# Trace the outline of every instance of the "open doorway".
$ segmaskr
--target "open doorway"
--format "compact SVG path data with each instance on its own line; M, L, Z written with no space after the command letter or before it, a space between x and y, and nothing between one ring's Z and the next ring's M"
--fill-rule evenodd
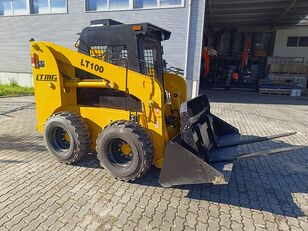
M262 1L262 0L247 1L241 0L224 0L218 1L208 0L206 6L201 66L200 83L200 90L209 89L221 89L228 90L232 89L241 90L259 91L260 87L265 84L270 84L271 80L270 76L273 71L272 62L268 59L273 60L277 30L284 28L289 28L300 24L308 13L308 2L301 0L296 1L282 0L277 5L277 0Z

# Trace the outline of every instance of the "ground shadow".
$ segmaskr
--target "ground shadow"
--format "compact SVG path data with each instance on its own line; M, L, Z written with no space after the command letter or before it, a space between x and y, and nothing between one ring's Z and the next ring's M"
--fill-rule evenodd
M73 164L73 166L75 166L89 168L102 169L102 168L99 162L95 153L91 153L87 155L82 159L83 160Z
M45 148L43 144L38 144L37 140L41 140L42 142L42 137L40 136L34 136L32 140L34 142L30 141L29 137L17 135L12 136L12 135L7 134L3 134L1 135L0 136L0 151L3 150L13 150L21 152L30 150L35 151L42 152L47 150Z
M233 172L228 185L216 185L206 184L178 186L174 187L178 189L188 190L187 197L191 199L204 200L247 208L270 212L276 214L293 217L297 217L305 215L298 205L294 201L293 196L297 193L308 193L308 146L301 149L290 151L285 153L271 156L239 161L235 163ZM23 136L16 136L2 135L0 138L0 150L7 150L28 151L29 149L39 151L46 151L45 147L38 142L37 143L25 140ZM260 151L265 149L274 148L287 147L292 145L282 142L270 140L256 144L245 145L236 151L243 154L247 151ZM159 177L160 171L153 166L147 175L131 184L135 184L153 187L161 187L159 183ZM75 164L75 166L100 169L101 167L95 154L89 154L81 161ZM0 163L11 163L16 160L0 160ZM43 139L39 136L32 139L34 140ZM235 148L228 148L222 151L232 150Z
M187 198L210 201L220 203L271 212L275 214L293 217L306 216L298 205L294 202L293 195L296 193L308 193L308 171L307 167L308 159L308 146L303 148L271 156L237 161L235 162L233 171L228 185L219 185L205 184L177 186L173 188L188 190ZM134 184L138 184L156 187L161 187L158 181L160 171L153 167L145 177L134 182ZM283 142L267 141L260 143L261 149L255 150L250 151L260 151L270 148L277 148L293 146Z
M231 103L254 104L268 104L289 105L308 105L308 97L296 97L276 95L262 95L256 92L229 90L230 91L220 90L216 90L200 89L200 94L204 93L208 96L209 100L212 104L214 102L227 103Z
M4 159L0 159L0 163L10 164L21 163L27 163L30 161L26 161L12 160Z
M34 109L35 107L35 103L29 103L25 105L21 106L17 106L16 108L16 102L14 102L14 105L15 107L9 110L4 111L0 111L0 116L11 117L13 117L9 115L9 114L19 111L23 110ZM22 104L24 104L23 102Z
M294 202L293 195L297 193L308 193L308 170L307 166L308 160L308 147L304 147L299 149L271 156L237 161L235 162L233 171L228 185L217 185L205 184L191 185L175 186L176 189L188 190L187 197L191 199L202 200L260 210L270 212L279 215L294 217L306 216L298 205ZM290 147L293 146L284 142L270 140L256 144L244 145L236 152L245 153L255 151L260 151L272 148ZM145 176L131 183L152 187L161 187L159 183L159 178L160 170L153 166ZM81 161L73 165L88 168L101 168L98 160L95 154L90 154ZM220 151L234 151L234 147L226 148ZM255 138L255 136L244 136L243 139L251 138Z

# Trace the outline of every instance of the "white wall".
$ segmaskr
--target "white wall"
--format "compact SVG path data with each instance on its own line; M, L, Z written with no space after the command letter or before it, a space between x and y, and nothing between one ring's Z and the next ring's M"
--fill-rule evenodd
M274 48L274 56L289 57L305 57L307 62L308 60L308 47L287 47L287 40L289 36L308 36L308 26L299 26L294 28L286 29L278 29L276 33L276 38Z
M28 73L10 73L0 72L0 84L8 84L14 81L18 83L18 85L22 86L33 87L33 81L32 74Z
M19 83L20 74L10 74L13 73L31 73L31 59L29 51L29 39L33 37L36 41L41 40L47 40L69 48L75 49L74 45L78 37L76 33L81 32L84 27L89 26L91 20L109 18L124 23L132 23L149 22L172 32L171 39L163 42L164 50L164 56L169 66L179 67L183 69L187 66L186 76L188 84L189 94L191 96L191 87L189 86L199 86L200 68L204 18L205 0L184 0L184 7L169 8L143 9L97 12L85 12L84 5L85 0L68 0L68 14L54 14L1 17L0 22L0 72L9 74L0 76L0 82L4 82L11 78L18 78ZM189 9L191 9L189 35L189 40L187 35L188 27L188 16ZM195 96L198 92L197 87L196 87ZM20 79L21 83L24 80Z

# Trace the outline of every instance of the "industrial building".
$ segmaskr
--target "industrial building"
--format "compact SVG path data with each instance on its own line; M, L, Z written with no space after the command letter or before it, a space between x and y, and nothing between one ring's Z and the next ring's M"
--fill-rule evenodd
M221 0L208 0L206 7L203 46L203 73L201 73L201 86L206 88L235 89L253 90L266 94L277 94L288 95L293 94L298 91L305 91L308 87L307 83L308 67L307 63L308 53L308 28L307 24L308 6L308 2L299 0L233 0L229 1Z
M90 26L90 20L109 18L124 23L132 23L149 22L172 32L171 38L163 43L164 55L169 67L175 67L183 70L183 74L187 80L189 88L189 95L193 97L199 94L200 88L242 89L259 90L265 83L267 88L270 84L279 86L288 91L294 86L303 90L307 89L308 29L308 2L304 0L0 0L0 81L4 83L15 80L22 85L32 85L31 68L31 62L29 52L29 39L46 40L74 49L74 45L83 27Z

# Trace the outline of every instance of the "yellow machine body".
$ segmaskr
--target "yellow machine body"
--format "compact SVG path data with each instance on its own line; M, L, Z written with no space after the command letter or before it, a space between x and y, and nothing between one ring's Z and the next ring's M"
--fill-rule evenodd
M101 165L113 176L124 181L133 181L143 176L153 164L160 169L159 183L165 187L184 184L198 184L202 183L225 184L229 182L234 162L239 159L270 155L291 150L292 148L272 150L268 152L247 153L238 155L236 150L238 145L263 141L295 134L294 132L247 140L242 140L238 129L211 113L209 101L205 93L193 99L187 100L187 82L172 67L165 71L166 63L162 58L163 52L161 42L169 39L171 32L165 30L149 23L135 24L123 24L110 19L91 21L91 27L84 28L76 45L78 52L50 42L31 40L30 46L35 92L38 131L43 134L46 148L58 161L70 164L78 161L95 149ZM226 148L235 148L227 152L219 150Z
M43 133L45 124L49 117L58 112L67 111L74 112L82 117L89 126L92 136L92 142L91 146L94 151L98 134L113 121L124 120L131 120L132 115L136 118L136 122L147 130L153 140L155 152L154 157L154 165L161 168L163 163L165 148L166 143L180 132L180 122L179 117L180 105L187 100L187 95L186 82L181 76L171 73L164 72L164 87L155 77L142 74L72 50L52 43L43 41L37 42L32 41L31 44L31 53L36 103L37 119L37 128L39 132ZM98 106L80 105L77 102L77 88L107 88L125 92L139 99L142 103L142 112L137 112L127 110L110 108ZM99 77L99 79L91 79L86 76L76 76L76 69L78 69ZM178 118L176 121L176 126L167 126L165 120L168 114ZM165 91L171 94L168 103L165 97Z

